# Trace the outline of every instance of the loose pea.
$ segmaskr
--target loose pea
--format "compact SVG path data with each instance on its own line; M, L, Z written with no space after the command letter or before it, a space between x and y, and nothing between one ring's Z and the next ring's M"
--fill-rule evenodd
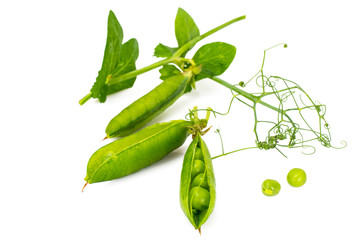
M191 187L189 188L193 188L199 186L206 189L209 189L209 185L208 185L206 177L206 174L202 173L201 173L197 175L193 180L191 184Z
M194 161L193 166L191 173L191 178L194 179L199 173L203 173L205 170L205 165L203 161L198 159Z
M208 190L201 187L195 187L190 190L190 195L191 203L193 208L201 211L205 210L209 207L210 199L210 193Z
M307 179L305 171L299 168L295 168L291 170L290 170L287 176L287 180L290 185L294 187L299 187L305 184L305 183Z
M281 186L279 182L275 180L269 179L267 179L263 182L262 187L262 191L264 195L269 196L274 196L278 194L281 188Z

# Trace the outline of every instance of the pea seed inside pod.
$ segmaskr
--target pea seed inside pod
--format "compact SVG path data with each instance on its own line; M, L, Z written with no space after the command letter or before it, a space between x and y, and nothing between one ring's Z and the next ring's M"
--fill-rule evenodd
M190 199L192 208L202 211L206 210L209 206L210 200L210 193L207 189L200 187L195 187L190 190Z
M206 178L206 174L205 173L201 173L197 175L194 179L191 184L191 188L193 188L199 186L206 189L209 189L209 186Z
M199 173L203 173L205 170L205 165L203 161L198 159L194 161L193 166L191 173L191 178L194 179Z
M196 159L203 160L203 155L200 147L196 147L195 153L195 157L194 158Z

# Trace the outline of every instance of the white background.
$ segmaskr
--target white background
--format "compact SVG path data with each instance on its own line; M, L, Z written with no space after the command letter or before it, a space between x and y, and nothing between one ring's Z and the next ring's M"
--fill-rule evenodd
M0 239L201 239L360 239L359 153L358 97L359 93L359 18L357 1L279 1L133 1L3 1L0 6L0 67L1 73L0 116ZM83 106L78 105L78 100L89 92L101 65L106 37L107 12L112 8L123 28L125 41L134 37L139 41L140 53L137 63L138 69L158 60L152 56L154 47L160 42L175 47L174 20L178 6L184 8L194 19L202 33L235 17L247 14L247 19L225 29L199 43L189 56L202 44L215 41L225 41L237 47L237 57L222 78L232 83L246 80L259 70L264 49L284 41L290 46L286 49L279 48L269 53L265 67L265 73L281 76L296 81L315 99L327 104L327 119L331 126L334 146L341 146L340 141L346 140L348 145L344 150L326 149L315 142L317 152L310 156L303 155L300 150L283 150L289 158L285 158L276 151L249 150L213 160L217 184L217 200L214 212L203 226L201 238L181 211L179 200L179 186L182 158L190 139L183 146L160 162L135 174L118 180L89 185L82 194L87 162L92 153L107 142L101 142L108 121L130 103L160 83L157 70L139 76L133 88L110 96L104 105L92 99ZM183 118L188 108L209 106L225 113L231 96L229 91L207 79L197 84L197 90L183 97L155 121L160 122ZM211 118L210 125L221 129L226 151L254 145L253 114L250 109L237 103L228 117ZM286 173L293 167L303 168L308 173L308 182L297 190L286 183ZM280 195L268 198L261 194L260 185L267 178L277 179L282 185ZM204 138L214 156L221 153L218 135L211 130Z

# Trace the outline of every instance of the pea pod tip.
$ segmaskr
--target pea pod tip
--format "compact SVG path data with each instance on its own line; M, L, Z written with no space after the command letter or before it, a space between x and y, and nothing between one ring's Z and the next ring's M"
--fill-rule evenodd
M109 138L109 136L107 135L103 138L102 142L103 141Z
M89 182L87 180L82 189L82 193L83 192L85 187L87 186Z

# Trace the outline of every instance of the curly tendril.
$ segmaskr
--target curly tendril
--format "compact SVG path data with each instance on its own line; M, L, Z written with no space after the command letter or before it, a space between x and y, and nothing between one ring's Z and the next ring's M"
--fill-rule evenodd
M341 148L346 147L346 141L341 141L342 147L334 147L331 143L330 127L325 118L326 110L326 105L312 99L306 91L293 81L277 76L266 76L263 70L265 62L266 52L271 49L282 45L285 49L287 44L281 43L265 50L260 70L246 82L241 81L236 85L232 85L217 77L211 77L212 80L230 89L233 96L230 102L227 113L221 113L211 110L214 114L225 115L229 113L235 99L251 108L254 114L254 128L256 148L266 150L275 149L285 156L280 150L280 148L303 148L303 154L312 154L316 152L313 142L317 141L323 146L329 148ZM258 104L262 105L273 111L273 116L263 120L258 118ZM257 90L251 93L241 90L246 87L254 88ZM267 127L269 125L267 133L260 132L260 125ZM243 98L251 101L249 103L243 100ZM222 139L219 130L218 133L221 139L222 145ZM240 151L240 149L230 152ZM230 154L222 152L224 155Z
M259 100L265 101L268 99L278 106L277 111L276 121L264 120L258 120L256 106L259 102L254 102L253 108L255 119L254 131L258 148L267 150L279 147L296 148L300 147L304 149L313 149L310 153L307 151L302 152L305 154L315 154L316 148L309 143L316 140L323 146L328 148L333 147L331 143L330 127L325 118L326 109L326 105L312 99L305 90L293 81L277 76L267 76L263 74L263 69L265 61L266 51L274 48L272 47L264 51L263 63L261 69L245 84L247 85L255 79L255 85L263 90L259 93L253 93ZM258 130L258 125L262 123L270 123L273 125L269 130L264 140L260 140ZM286 140L288 140L287 144L281 144ZM283 44L279 44L273 47L275 47ZM285 43L283 46L288 47ZM346 143L342 145L347 146Z

